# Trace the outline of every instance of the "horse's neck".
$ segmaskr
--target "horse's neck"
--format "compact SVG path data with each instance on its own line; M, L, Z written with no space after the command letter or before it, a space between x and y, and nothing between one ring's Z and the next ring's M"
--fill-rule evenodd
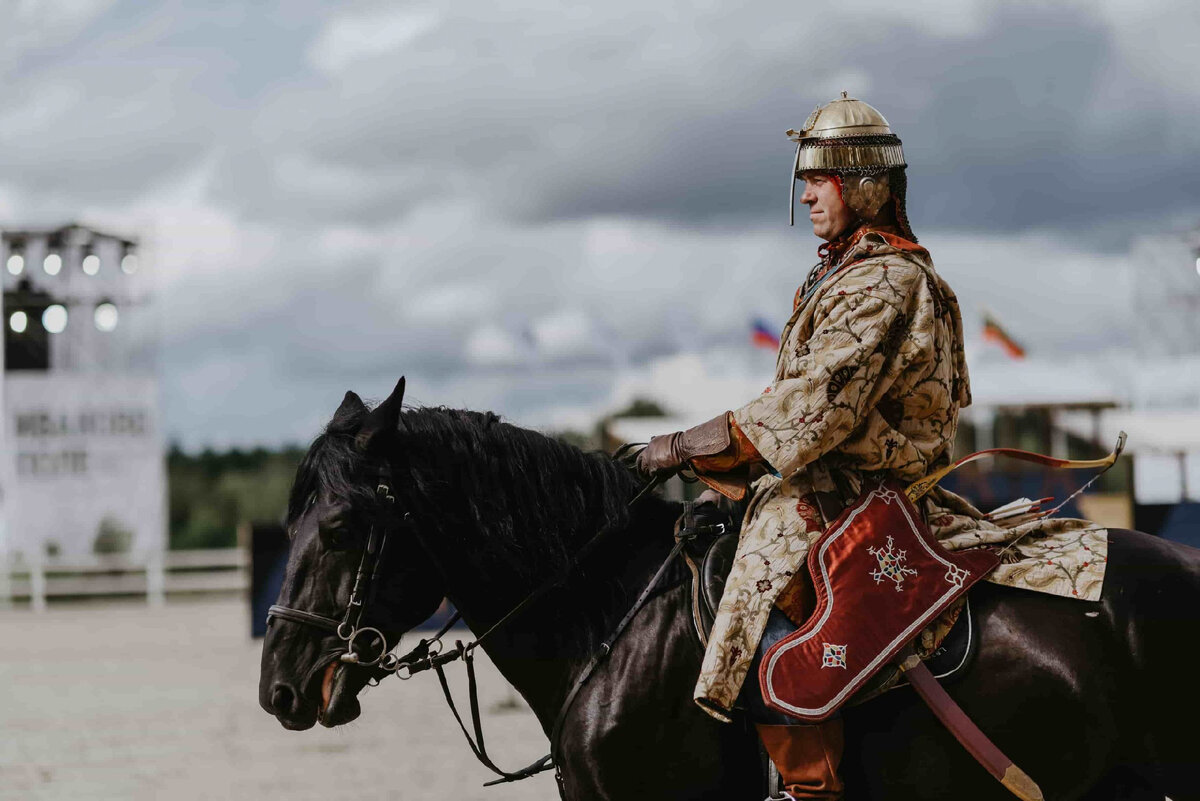
M507 679L525 696L546 726L578 670L623 615L669 549L674 506L648 497L629 510L626 505L638 486L622 469L603 457L589 455L538 434L466 413L429 411L411 419L403 455L408 464L429 474L414 476L413 485L421 488L421 497L413 499L428 516L422 528L441 532L430 544L446 580L447 594L477 636L489 630L530 593L558 577L596 532L611 527L566 582L504 622L487 637L483 647Z
M626 527L603 532L603 542L578 565L564 585L553 589L492 631L482 646L505 678L525 697L545 727L549 727L578 672L627 611L671 548L668 534L676 510L655 498L641 502ZM531 592L562 574L550 571L514 594L511 577L477 569L453 577L447 594L477 637L493 627ZM597 521L598 530L605 521Z

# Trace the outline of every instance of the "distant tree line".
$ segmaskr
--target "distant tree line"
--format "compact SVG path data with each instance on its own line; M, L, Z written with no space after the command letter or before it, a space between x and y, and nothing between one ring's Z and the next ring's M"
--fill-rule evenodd
M305 449L297 446L274 449L261 448L218 451L207 449L191 455L173 443L167 455L169 491L169 536L171 549L222 548L236 546L238 524L259 521L280 521L285 514L288 492ZM586 450L601 448L607 421L617 417L660 416L665 412L656 402L638 398L625 408L601 419L590 432L558 431L550 435ZM104 544L107 548L118 532L108 532Z
M609 444L608 429L610 423L617 418L662 417L667 415L667 411L656 401L643 398L634 398L626 407L601 417L594 425L590 431L582 431L569 429L549 432L551 436L586 451L601 450Z
M279 449L254 448L250 450L236 449L220 452L207 449L197 454L189 454L172 444L167 457L169 491L169 536L171 549L233 547L236 543L237 526L244 521L280 521L285 513L288 494L296 469L304 454L304 448L290 447Z

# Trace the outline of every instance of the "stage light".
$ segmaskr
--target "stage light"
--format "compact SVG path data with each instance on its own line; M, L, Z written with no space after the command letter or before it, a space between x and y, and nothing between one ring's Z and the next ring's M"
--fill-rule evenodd
M44 271L49 275L54 276L60 272L62 265L62 261L61 257L58 253L50 252L45 258L43 264Z
M65 330L67 325L68 315L66 308L59 304L54 304L46 308L42 315L42 324L46 331L52 334L58 334Z
M97 329L103 332L111 332L117 327L119 315L117 308L113 303L105 302L98 305L94 311L94 323Z
M28 323L28 318L26 312L22 311L16 311L11 314L9 320L10 329L15 333L21 334L26 330Z
M128 252L122 257L120 264L122 271L126 274L132 274L138 270L138 259L135 253L126 251Z
M25 264L24 258L21 253L12 253L7 260L7 270L12 275L18 275L23 272Z
M98 274L101 264L99 256L93 253L90 253L83 258L81 265L83 272L90 276L94 276Z

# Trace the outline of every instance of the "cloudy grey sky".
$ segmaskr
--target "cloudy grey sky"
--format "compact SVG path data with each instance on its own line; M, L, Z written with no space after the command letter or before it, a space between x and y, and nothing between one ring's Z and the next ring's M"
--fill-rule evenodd
M1200 6L1187 0L1068 3L930 2L606 2L149 3L108 0L0 0L0 224L51 224L74 219L142 236L158 286L164 407L170 436L190 447L305 441L323 424L347 387L377 398L404 372L414 401L488 408L537 427L581 425L637 394L657 394L681 412L725 409L768 380L774 356L748 347L751 317L781 324L818 244L810 232L786 227L786 185L792 152L783 132L844 88L881 109L906 144L912 224L962 299L972 329L984 304L1041 356L1066 358L1127 346L1132 325L1125 298L1140 266L1129 250L1138 235L1192 225L1200 210ZM983 366L993 355L972 344Z

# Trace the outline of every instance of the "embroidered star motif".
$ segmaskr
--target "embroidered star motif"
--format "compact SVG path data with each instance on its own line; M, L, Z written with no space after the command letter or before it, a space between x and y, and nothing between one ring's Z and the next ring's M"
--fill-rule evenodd
M879 566L877 570L871 572L872 577L878 585L886 578L894 582L896 591L899 592L903 590L903 582L906 576L917 576L917 571L904 565L906 558L906 551L894 549L894 538L889 535L886 541L886 547L868 548L868 553L876 558Z

